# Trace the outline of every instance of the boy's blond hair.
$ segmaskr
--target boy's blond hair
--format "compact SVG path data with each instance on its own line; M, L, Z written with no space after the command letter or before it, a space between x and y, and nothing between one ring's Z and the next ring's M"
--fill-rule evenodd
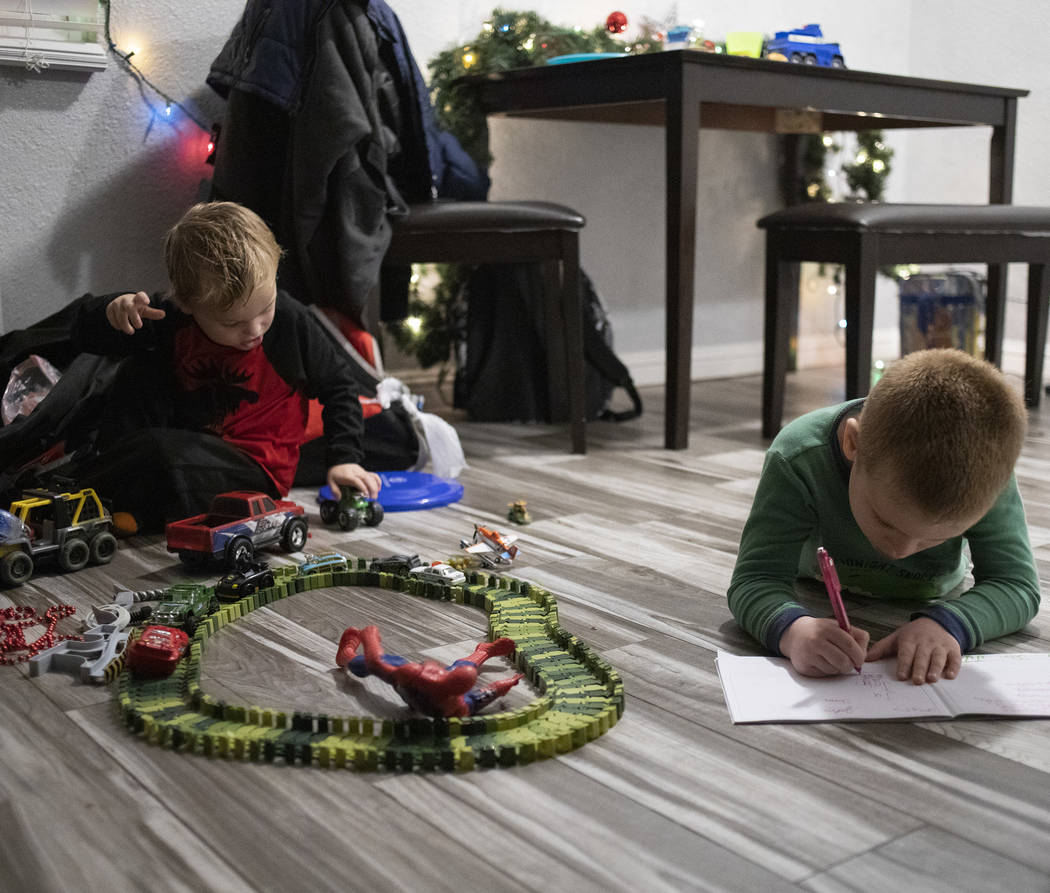
M932 518L948 520L971 518L988 510L1007 483L1019 455L1028 422L1023 399L995 366L956 349L935 349L912 353L891 365L866 399L862 410L856 461L859 467L892 481Z
M244 206L231 202L196 203L166 234L164 242L165 259L172 288L172 301L189 314L196 310L225 311L248 298L256 288L275 277L281 251L271 230L259 216Z

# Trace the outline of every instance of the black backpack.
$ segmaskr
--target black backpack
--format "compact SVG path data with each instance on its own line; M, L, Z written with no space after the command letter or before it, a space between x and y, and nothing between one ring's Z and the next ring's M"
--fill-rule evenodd
M456 337L456 370L453 399L454 407L465 409L473 420L559 423L568 420L567 394L561 389L551 398L548 388L548 351L544 313L542 269L537 263L479 265L472 273L461 296ZM608 316L590 278L581 270L581 297L584 315L585 385L586 419L621 421L634 418L642 413L642 403L627 368L612 350L612 331ZM616 387L625 389L633 408L619 413L609 410L609 402Z
M62 376L30 415L18 417L0 429L0 493L5 495L20 482L23 466L40 462L62 466L72 450L88 441L106 403L109 391L115 381L120 361L112 358L87 354L77 354L69 333L82 297L28 328L10 332L0 337L0 387L6 385L13 368L33 353L49 361L62 372Z

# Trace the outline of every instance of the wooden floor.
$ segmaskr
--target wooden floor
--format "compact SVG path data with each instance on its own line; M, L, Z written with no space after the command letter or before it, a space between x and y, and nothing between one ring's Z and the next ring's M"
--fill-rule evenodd
M313 521L310 551L333 547L364 558L411 550L433 559L447 557L476 522L504 528L507 502L526 498L534 523L521 530L521 553L511 573L557 595L561 623L620 671L628 695L624 718L605 735L568 754L516 768L408 775L242 763L174 752L135 738L115 717L112 688L90 687L61 673L31 678L24 665L0 669L0 891L496 890L963 891L1050 891L1050 720L732 726L715 672L715 650L758 654L758 645L740 632L726 607L725 593L765 447L759 432L759 379L753 377L694 384L690 449L663 450L662 391L648 390L644 417L621 425L592 423L587 456L569 455L567 431L557 427L456 423L469 461L461 503L431 511L388 514L381 526L346 534L320 526L311 492L294 491ZM334 667L335 644L345 626L378 623L389 650L415 657L464 657L485 634L482 611L373 590L344 589L303 593L257 612L213 637L203 666L203 688L214 695L315 712L403 715L404 708L385 687L347 678ZM192 578L166 551L160 537L125 540L111 565L66 576L47 573L0 597L0 605L74 603L81 611L111 600L114 588L146 589ZM1018 472L1044 586L1050 575L1050 409L1035 415ZM841 369L793 374L787 411L797 413L841 398ZM1050 650L1050 614L1046 609L1025 632L990 644L988 651ZM877 633L888 627L862 612L852 618ZM507 700L518 705L533 696L523 683Z

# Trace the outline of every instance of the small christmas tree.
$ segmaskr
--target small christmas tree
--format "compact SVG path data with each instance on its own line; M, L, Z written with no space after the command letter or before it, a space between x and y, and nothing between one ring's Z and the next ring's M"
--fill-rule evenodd
M891 168L890 164L894 151L884 143L882 131L865 131L857 134L857 150L854 163L843 165L842 170L846 176L851 198L863 199L869 201L881 201L884 195L887 178Z

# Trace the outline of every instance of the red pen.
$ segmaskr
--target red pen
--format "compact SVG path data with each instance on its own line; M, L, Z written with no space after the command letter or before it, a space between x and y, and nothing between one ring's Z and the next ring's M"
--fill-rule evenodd
M840 584L834 563L827 551L822 547L817 548L817 558L820 569L836 620L842 630L849 632L851 627L842 598ZM861 668L855 667L856 671L860 674Z

